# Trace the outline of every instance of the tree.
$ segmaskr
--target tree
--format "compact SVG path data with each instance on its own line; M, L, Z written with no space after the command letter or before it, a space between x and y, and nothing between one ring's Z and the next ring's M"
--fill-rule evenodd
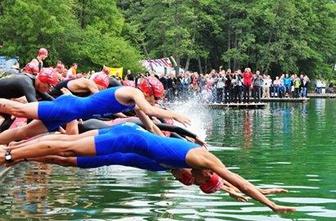
M142 70L139 62L141 56L138 50L131 46L129 42L124 40L121 34L124 24L124 20L116 5L116 1L108 2L101 0L57 0L53 1L45 0L38 0L34 1L28 0L6 0L0 4L1 13L0 26L3 27L0 31L0 38L3 44L0 52L6 55L18 55L23 64L27 62L33 58L40 47L45 47L50 51L47 63L51 65L55 64L56 60L63 60L67 65L76 62L88 67L95 68L101 68L101 65L107 65L118 64L126 68L131 68L135 70ZM88 5L91 10L86 10ZM129 60L125 61L127 56Z

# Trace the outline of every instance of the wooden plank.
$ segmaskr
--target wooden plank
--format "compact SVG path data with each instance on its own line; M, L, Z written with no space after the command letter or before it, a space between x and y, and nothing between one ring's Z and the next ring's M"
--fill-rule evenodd
M308 93L307 97L308 96L310 98L336 98L336 94L332 93L316 94L318 93Z
M256 103L252 102L250 103L219 103L221 104L214 103L206 105L210 108L215 109L235 108L238 109L256 109L265 108L266 104L264 103Z
M278 98L272 97L274 98L262 98L261 101L266 102L306 102L310 99L308 98Z

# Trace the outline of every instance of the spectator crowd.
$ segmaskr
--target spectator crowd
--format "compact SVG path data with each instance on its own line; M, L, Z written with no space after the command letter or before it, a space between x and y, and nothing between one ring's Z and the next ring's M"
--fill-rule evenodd
M299 75L295 74L289 74L285 73L272 79L270 75L266 74L261 74L258 70L253 73L250 68L245 68L244 73L240 70L232 72L231 69L218 71L214 70L207 74L200 74L196 72L186 72L177 74L174 72L159 77L165 88L168 101L183 100L191 96L199 96L204 102L215 103L233 103L242 102L246 103L251 102L260 102L262 98L277 98L290 97L292 98L307 97L308 83L309 85L310 80L308 76L304 74Z

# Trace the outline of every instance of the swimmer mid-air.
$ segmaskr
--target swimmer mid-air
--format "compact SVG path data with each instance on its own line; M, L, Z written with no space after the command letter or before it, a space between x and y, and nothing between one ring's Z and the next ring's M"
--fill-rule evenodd
M187 178L181 179L183 182L199 185L202 191L210 193L222 188L220 176L229 186L228 192L234 194L236 189L257 200L267 206L276 212L290 212L296 210L291 207L281 206L276 204L267 198L262 191L246 180L238 175L228 170L220 160L200 145L180 139L163 137L150 133L134 123L124 123L110 128L97 130L88 132L84 135L48 135L19 144L19 146L11 146L1 150L0 157L0 165L19 162L25 160L33 160L42 161L47 162L49 156L50 162L62 165L68 165L86 168L115 164L138 167L143 169L156 170L172 170L173 174L178 178L187 173ZM266 191L264 193L272 193L272 190ZM280 190L274 190L274 192L283 192ZM69 161L65 160L69 157Z

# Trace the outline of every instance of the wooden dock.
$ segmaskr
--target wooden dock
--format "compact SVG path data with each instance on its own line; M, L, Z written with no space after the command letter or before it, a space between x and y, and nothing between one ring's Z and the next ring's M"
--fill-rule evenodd
M336 94L332 93L316 94L318 93L308 93L307 97L308 96L310 98L336 98Z
M276 97L272 97L270 98L262 98L261 101L264 102L305 102L309 101L309 98L285 98L287 97L281 98Z
M263 102L257 103L252 102L248 103L219 103L221 104L214 103L206 105L210 108L215 109L224 109L228 108L239 109L260 109L265 108L266 104L267 103L261 103Z

